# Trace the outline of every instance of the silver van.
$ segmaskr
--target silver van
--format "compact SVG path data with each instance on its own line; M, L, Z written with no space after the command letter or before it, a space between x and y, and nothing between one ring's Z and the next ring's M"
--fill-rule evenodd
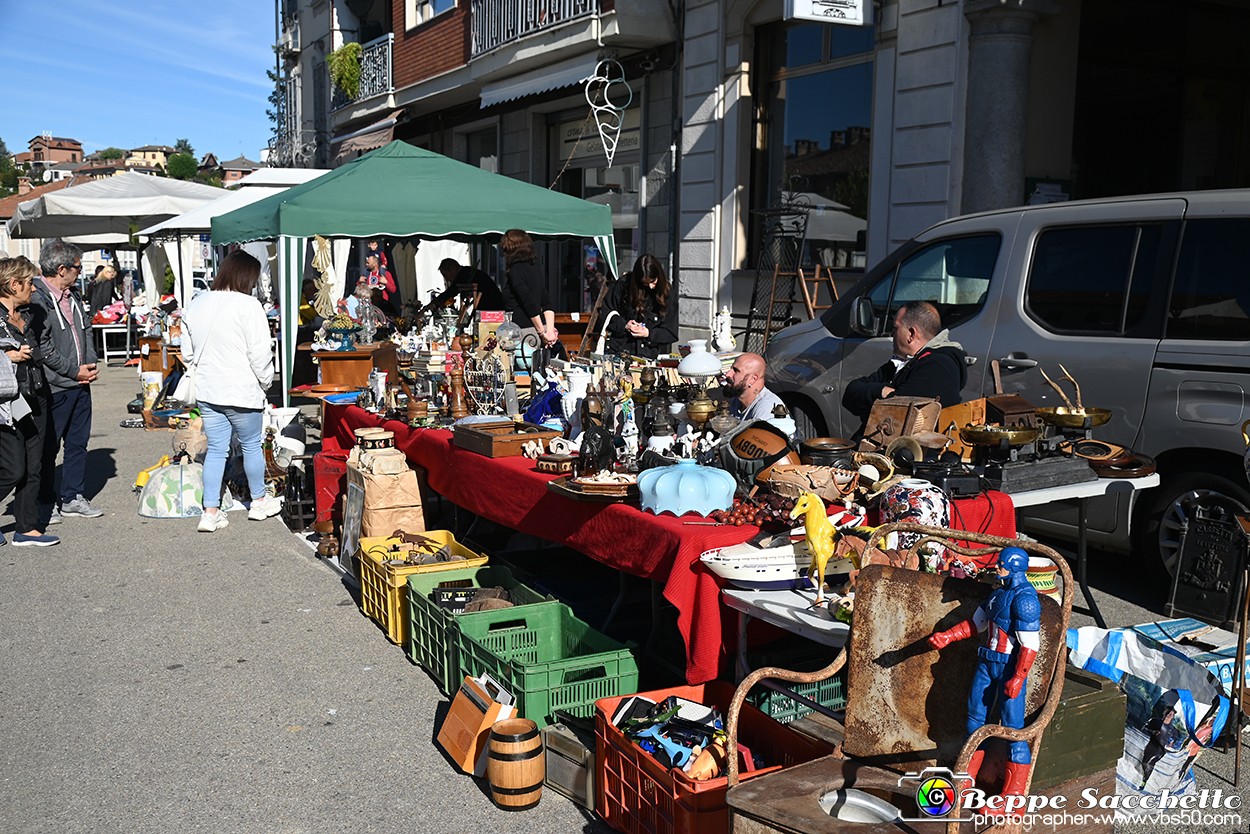
M891 354L891 324L899 305L911 299L932 301L970 362L965 400L993 393L991 360L998 359L1004 392L1020 394L1037 406L1063 405L1038 368L1056 378L1061 363L1080 384L1085 405L1110 409L1114 416L1093 436L1155 457L1162 480L1160 487L1130 496L1090 500L1090 543L1107 549L1142 552L1147 569L1162 581L1175 569L1179 529L1193 500L1217 492L1250 507L1250 485L1243 469L1240 425L1250 414L1250 188L1126 197L1022 207L953 218L926 229L875 267L820 318L780 331L766 348L767 384L788 403L804 436L851 436L860 422L839 404L847 382L875 371ZM1020 525L1029 531L1075 538L1075 508L1066 503L1030 509Z

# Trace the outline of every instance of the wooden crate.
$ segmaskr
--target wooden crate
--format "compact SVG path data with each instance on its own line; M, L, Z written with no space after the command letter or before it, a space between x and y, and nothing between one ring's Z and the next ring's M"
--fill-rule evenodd
M457 425L454 430L453 439L454 445L492 458L522 455L524 443L536 439L545 446L550 439L561 436L561 432L544 428L531 423L502 420L498 422Z

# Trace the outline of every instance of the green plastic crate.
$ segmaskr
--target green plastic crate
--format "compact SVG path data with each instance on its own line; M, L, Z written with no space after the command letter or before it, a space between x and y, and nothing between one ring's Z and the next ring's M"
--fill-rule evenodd
M747 700L779 723L786 724L814 712L810 707L797 701L790 696L758 684L750 692ZM794 683L778 680L773 682L791 689L796 693L813 701L828 709L835 710L844 709L846 704L845 689L845 678L846 672L845 667L835 675L827 679L813 683Z
M407 603L409 612L409 633L405 648L410 659L430 672L446 694L455 694L463 679L454 639L457 621L466 617L477 617L489 612L454 614L442 608L430 599L431 591L446 583L468 581L471 588L501 587L511 592L516 606L549 603L552 599L520 583L507 567L488 565L433 574L415 574L408 579Z
M597 631L575 617L568 606L560 603L492 611L458 619L456 637L461 675L488 673L516 698L518 714L541 725L554 723L554 711L558 709L588 720L594 715L596 700L628 694L638 691L638 671L632 644L622 644Z

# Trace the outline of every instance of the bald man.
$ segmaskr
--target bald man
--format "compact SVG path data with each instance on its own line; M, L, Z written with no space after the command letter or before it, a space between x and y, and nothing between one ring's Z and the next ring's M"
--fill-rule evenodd
M893 357L872 374L852 381L846 386L842 402L846 409L866 422L874 402L894 395L937 398L943 407L961 403L961 390L967 379L965 355L961 345L949 339L949 331L942 328L938 310L929 302L909 301L900 308L895 318L893 337Z
M724 372L722 390L725 395L731 398L730 407L733 415L743 421L772 418L776 405L784 405L779 397L764 386L765 363L760 355L752 353L744 353L736 358L730 369Z

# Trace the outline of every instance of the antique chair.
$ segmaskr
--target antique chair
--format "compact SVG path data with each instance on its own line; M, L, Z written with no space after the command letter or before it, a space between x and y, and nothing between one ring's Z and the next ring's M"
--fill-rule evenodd
M934 541L963 555L987 553L955 542L973 543L994 552L1011 545L1053 562L1062 578L1062 603L1042 595L1041 647L1027 684L1025 726L1018 730L995 724L983 726L966 739L966 704L978 647L984 644L984 634L934 651L927 644L928 635L971 617L993 588L975 579L958 579L880 564L865 567L857 578L854 622L848 643L827 668L807 674L767 667L749 674L739 685L727 716L727 766L734 831L821 832L842 830L849 822L831 815L830 805L857 796L870 806L876 797L898 807L906 817L917 816L915 784L899 784L900 777L937 765L965 773L972 755L985 739L1026 740L1034 754L1059 702L1063 686L1067 630L1075 587L1067 562L1052 549L1037 543L898 522L876 528L864 552L871 552L877 540L893 532L915 532L923 534L912 550ZM833 755L738 785L737 729L739 709L752 687L764 678L803 683L830 678L845 666L848 673L843 743ZM991 796L995 757L990 752L977 780ZM856 833L898 831L906 823L855 824ZM948 834L960 831L960 823L947 822ZM960 816L959 800L947 818Z

